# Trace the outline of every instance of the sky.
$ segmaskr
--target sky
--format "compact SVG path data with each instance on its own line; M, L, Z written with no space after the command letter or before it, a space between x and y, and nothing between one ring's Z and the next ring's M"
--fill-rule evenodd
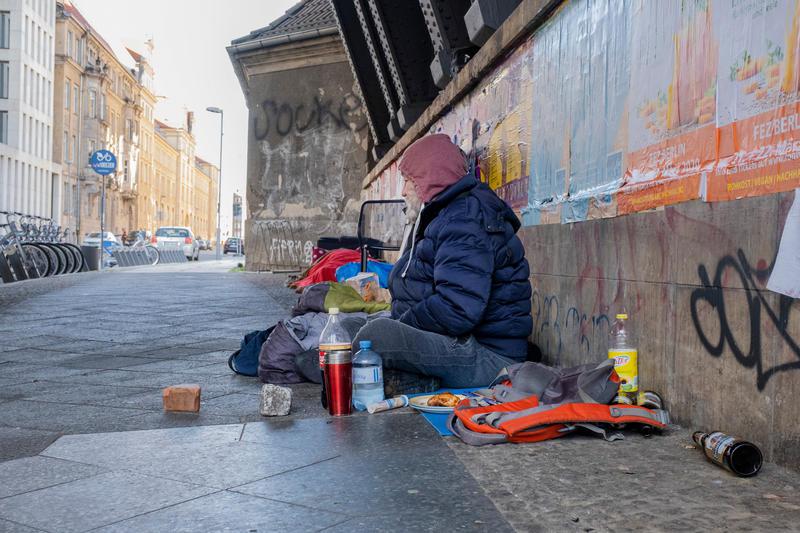
M297 0L135 0L73 0L74 4L110 45L124 65L133 67L133 61L125 51L125 46L144 53L146 40L152 37L154 46L152 64L155 71L155 90L160 97L155 112L156 118L174 126L183 126L186 111L195 111L194 133L197 143L196 155L214 164L219 163L220 117L205 110L209 105L224 109L221 222L223 235L230 229L233 192L238 190L243 196L246 189L247 127L248 116L244 96L225 48L232 40L264 26L281 16Z

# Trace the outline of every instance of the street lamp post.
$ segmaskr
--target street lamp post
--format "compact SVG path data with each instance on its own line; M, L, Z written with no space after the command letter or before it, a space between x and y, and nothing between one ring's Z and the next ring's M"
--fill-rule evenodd
M224 115L223 110L217 107L207 107L207 111L220 114L220 149L219 164L218 187L217 221L216 230L216 260L221 260L220 209L221 211L221 188L222 166L223 138L223 129Z

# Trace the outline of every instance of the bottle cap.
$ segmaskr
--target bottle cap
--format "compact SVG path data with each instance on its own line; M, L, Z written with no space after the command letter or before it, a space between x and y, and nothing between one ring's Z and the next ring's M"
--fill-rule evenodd
M628 319L628 315L624 313L618 313L620 314L616 314L616 319L621 320L626 320ZM338 310L337 311L338 313Z
M330 315L338 315L339 313L339 308L335 307L331 308L328 311Z
M372 344L371 340L363 340L359 342L359 347L362 349L367 349L371 348Z

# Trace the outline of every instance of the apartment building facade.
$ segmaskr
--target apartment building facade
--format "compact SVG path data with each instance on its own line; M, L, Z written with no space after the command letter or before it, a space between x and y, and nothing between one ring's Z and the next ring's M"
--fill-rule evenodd
M62 224L76 227L80 235L100 230L100 196L102 188L101 178L88 165L90 153L98 149L109 149L118 157L118 171L106 179L106 227L111 231L119 232L138 228L136 180L151 171L152 164L144 164L143 144L152 137L155 101L152 70L143 55L129 51L136 67L130 69L116 55L111 47L70 1L57 2L56 33L56 51L54 111L55 136L53 157L62 166L62 187L65 192L62 204Z
M216 234L216 216L218 196L219 172L217 167L199 157L195 157L194 195L194 209L195 219L192 224L195 234L207 240L214 242Z
M91 153L99 149L111 150L117 157L118 171L106 178L105 228L117 234L140 229L153 231L161 225L206 225L209 213L195 206L195 195L206 199L212 186L203 174L195 178L195 142L191 132L191 115L187 115L187 124L176 129L155 119L156 96L154 86L154 72L147 55L128 48L125 60L134 63L131 68L119 58L108 43L71 2L58 0L57 4L55 80L54 158L63 166L61 185L65 192L62 204L62 224L77 228L81 236L99 230L102 178L87 165Z
M52 117L54 82L54 41L56 4L54 0L0 0L0 210L20 212L33 215L49 217L56 211L60 196L59 183L59 166L52 161L54 127Z

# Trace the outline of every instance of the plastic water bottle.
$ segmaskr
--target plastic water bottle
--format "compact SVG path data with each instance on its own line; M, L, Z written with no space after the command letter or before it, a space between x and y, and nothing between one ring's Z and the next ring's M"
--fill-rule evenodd
M354 408L360 411L366 410L368 406L384 400L382 361L381 356L371 349L372 343L367 339L359 343L360 350L356 354L353 360L353 392L352 399Z
M346 351L351 352L351 339L347 331L342 324L338 308L330 308L328 320L320 336L319 347L319 365L321 373L322 388L321 395L321 403L324 408L328 408L329 402L329 391L326 390L325 381L325 359L328 352Z

